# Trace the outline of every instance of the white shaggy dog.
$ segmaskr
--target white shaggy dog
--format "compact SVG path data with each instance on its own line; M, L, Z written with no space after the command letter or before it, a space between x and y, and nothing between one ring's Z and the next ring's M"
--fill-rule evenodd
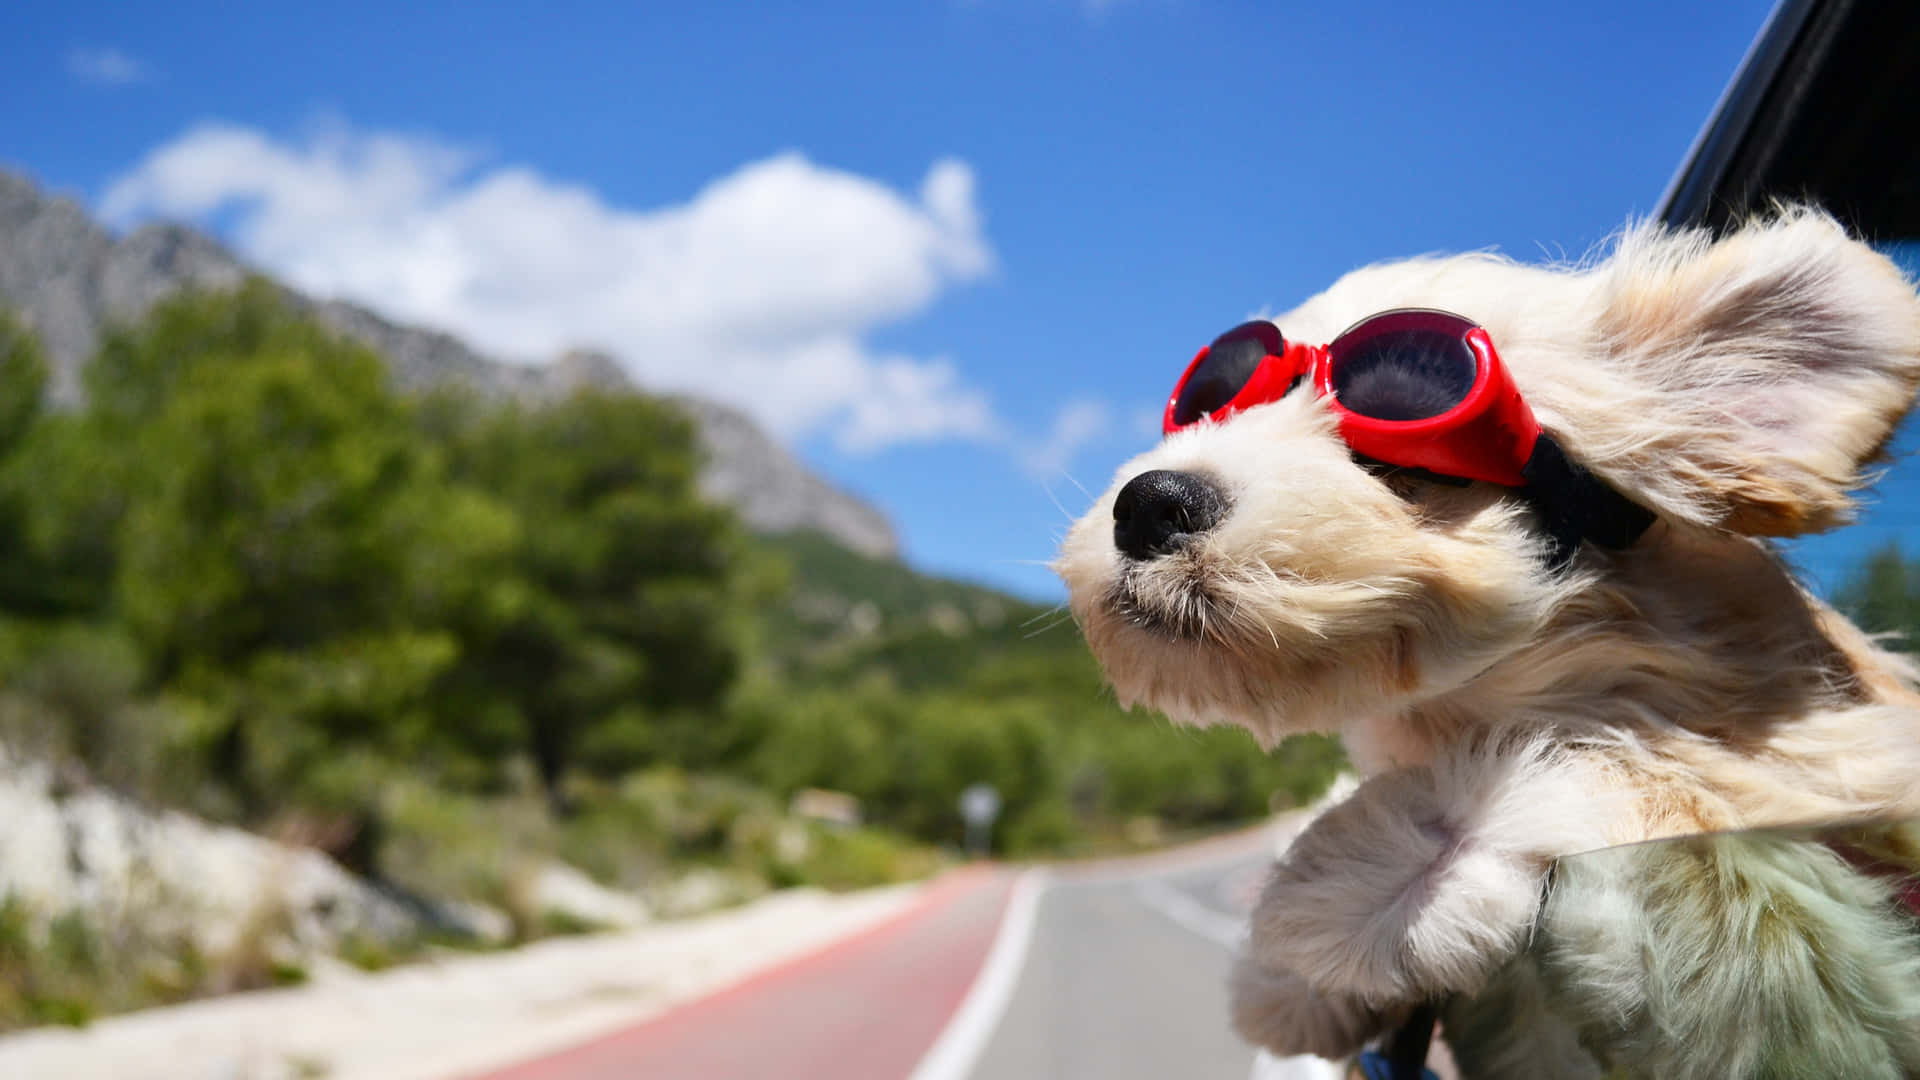
M1920 386L1920 297L1892 264L1815 211L1787 210L1720 239L1643 227L1625 234L1608 260L1579 270L1530 267L1479 254L1359 269L1276 323L1289 340L1321 342L1376 311L1413 307L1454 311L1484 326L1541 426L1573 460L1657 517L1652 527L1621 551L1585 544L1568 564L1555 560L1534 504L1495 484L1453 485L1355 460L1323 396L1302 391L1179 431L1128 465L1069 535L1057 562L1078 622L1120 697L1191 725L1239 724L1269 744L1297 731L1338 731L1365 782L1303 834L1273 872L1235 980L1235 1024L1246 1038L1281 1052L1349 1053L1420 1001L1447 998L1446 1032L1468 1075L1920 1076L1920 955L1888 883L1817 844L1655 845L1580 866L1545 891L1556 857L1648 839L1782 823L1920 817L1920 703L1915 671L1800 588L1766 540L1835 528ZM1218 504L1203 523L1147 554L1119 549L1114 502L1130 479L1156 469L1198 478ZM1913 865L1913 836L1891 827L1868 836L1882 858Z

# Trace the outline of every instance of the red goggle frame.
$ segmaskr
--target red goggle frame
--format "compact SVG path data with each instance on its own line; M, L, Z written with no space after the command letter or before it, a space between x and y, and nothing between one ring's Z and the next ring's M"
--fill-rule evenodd
M1355 453L1384 463L1518 488L1529 483L1523 474L1542 432L1483 328L1459 315L1424 309L1397 309L1365 318L1322 347L1286 341L1270 321L1248 322L1229 331L1198 352L1169 397L1162 421L1167 434L1279 399L1305 381L1337 416L1341 435Z

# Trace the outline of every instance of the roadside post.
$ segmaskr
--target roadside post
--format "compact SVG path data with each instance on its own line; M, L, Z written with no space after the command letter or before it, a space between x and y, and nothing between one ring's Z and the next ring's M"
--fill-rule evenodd
M958 808L966 829L965 847L969 855L975 858L984 858L990 853L992 827L1001 809L1001 797L995 786L982 782L968 786L959 797Z

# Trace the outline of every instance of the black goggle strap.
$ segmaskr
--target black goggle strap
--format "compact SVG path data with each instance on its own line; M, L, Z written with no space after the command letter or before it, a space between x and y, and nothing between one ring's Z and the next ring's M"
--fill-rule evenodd
M1655 514L1621 494L1565 455L1564 451L1550 435L1542 431L1521 474L1527 483L1521 493L1533 504L1553 545L1551 564L1557 570L1569 565L1583 540L1611 549L1624 549L1632 545L1655 521Z

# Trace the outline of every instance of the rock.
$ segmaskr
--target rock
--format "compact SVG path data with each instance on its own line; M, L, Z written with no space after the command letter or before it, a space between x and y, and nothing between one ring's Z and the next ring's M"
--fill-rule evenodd
M148 225L116 239L73 200L44 193L26 176L0 168L0 307L13 309L39 336L51 366L49 397L58 406L76 406L82 399L81 371L109 324L136 320L158 301L186 288L231 288L255 272L211 236L180 224ZM676 396L675 401L696 420L707 462L700 486L708 497L734 507L751 527L765 532L814 529L865 555L893 558L898 542L887 518L870 504L836 488L805 467L742 412L704 399ZM342 301L309 298L283 287L289 299L338 333L368 346L386 359L396 386L412 391L456 382L487 396L549 401L581 387L638 392L618 363L604 353L574 350L543 366L505 363L482 355L447 333L396 324L363 307Z
M544 919L562 919L582 926L598 928L632 928L652 921L653 915L647 904L638 897L602 886L580 871L563 863L547 863L536 871L528 884L528 903Z
M862 601L853 606L848 615L847 626L850 632L859 637L868 637L878 632L885 618L877 606L870 601Z
M926 614L927 621L937 630L948 637L956 637L964 635L972 629L972 624L967 615L958 608L950 604L940 603L929 608Z
M807 788L795 793L790 805L790 812L794 817L847 828L857 827L863 821L863 811L860 799L849 793L813 788Z
M675 918L690 917L750 900L765 891L765 884L747 875L719 869L701 867L684 872L665 885L654 890L654 906L664 917Z
M77 911L104 926L136 925L151 935L189 938L206 955L220 955L236 947L243 935L271 922L275 936L299 952L329 951L351 938L390 942L403 941L438 923L447 930L448 915L427 914L357 878L317 851L281 845L236 828L212 825L178 812L153 812L103 788L84 788L62 796L56 788L54 770L43 764L15 760L0 753L0 890L42 919Z
M513 939L514 929L511 915L494 907L471 901L441 898L435 902L435 916L431 921L438 925L455 927L461 933L482 944L498 946L509 943Z
M672 400L695 418L708 463L700 484L706 496L739 509L748 526L767 533L810 529L822 532L855 551L871 557L893 557L898 544L890 522L878 509L829 485L786 452L745 414L724 404L679 395Z

